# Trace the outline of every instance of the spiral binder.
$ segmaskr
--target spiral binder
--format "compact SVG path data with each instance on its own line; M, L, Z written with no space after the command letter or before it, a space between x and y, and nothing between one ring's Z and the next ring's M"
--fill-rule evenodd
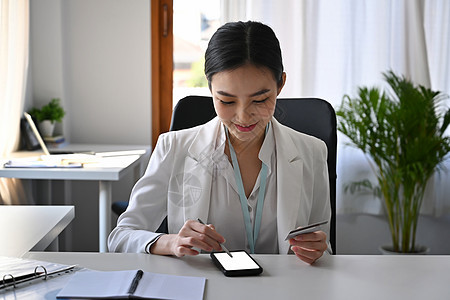
M65 273L71 272L75 269L76 265L71 265L69 266L65 265L61 265L57 267L59 268L54 268L50 271L43 265L40 264L35 267L33 272L27 273L23 273L15 276L11 273L7 273L0 277L0 290L4 290L8 288L15 288L19 285L23 283L28 282L35 281L40 279L45 280L49 279L52 275L57 275Z

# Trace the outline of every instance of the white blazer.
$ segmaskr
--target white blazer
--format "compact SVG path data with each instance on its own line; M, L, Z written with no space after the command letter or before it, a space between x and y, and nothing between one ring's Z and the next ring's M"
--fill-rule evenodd
M220 163L213 160L214 146L221 122L217 117L203 125L184 130L170 132L160 135L144 176L137 182L132 191L128 208L119 218L117 227L111 232L108 241L109 250L115 252L148 252L147 245L160 235L154 232L168 215L168 233L177 233L188 219L208 219L211 189L214 171ZM284 240L290 230L323 220L330 220L331 214L329 195L329 186L327 166L327 148L324 142L314 137L300 133L281 124L272 117L272 122L276 148L277 170L277 235L280 254L288 254L290 244ZM322 228L329 235L329 225Z

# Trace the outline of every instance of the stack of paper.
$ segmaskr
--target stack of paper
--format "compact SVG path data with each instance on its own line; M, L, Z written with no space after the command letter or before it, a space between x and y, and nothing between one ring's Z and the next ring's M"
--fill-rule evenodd
M74 270L75 266L72 266L54 263L18 258L4 257L0 256L0 290L5 290L1 293L7 292L11 289L23 289L25 284L25 288L30 284L39 283L43 281L52 279L54 275L60 274Z

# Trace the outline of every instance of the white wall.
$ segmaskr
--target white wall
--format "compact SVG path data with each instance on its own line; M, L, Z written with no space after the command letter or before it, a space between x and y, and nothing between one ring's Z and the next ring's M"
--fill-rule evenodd
M94 1L86 0L32 0L31 5L31 54L31 76L33 105L40 107L55 97L61 98L67 114L64 120L64 135L73 143L128 144L150 144L151 139L150 62L150 2L146 0L98 0Z

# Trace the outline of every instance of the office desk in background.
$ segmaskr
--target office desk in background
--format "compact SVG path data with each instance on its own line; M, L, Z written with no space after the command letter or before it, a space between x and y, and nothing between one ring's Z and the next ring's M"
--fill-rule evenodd
M67 168L63 169L51 168L4 168L2 163L0 167L0 177L28 179L67 180L90 180L99 181L99 196L98 200L99 208L99 248L100 252L107 252L107 238L111 230L112 182L121 180L128 172L133 171L136 181L141 175L141 164L144 160L143 158L148 156L150 152L150 147L146 146L103 145L75 144L70 144L60 150L78 152L88 151L99 152L132 151L130 150L143 150L146 154L118 156L105 158L98 164L87 165L83 168ZM39 152L24 152L14 152L13 157L37 156L43 154Z
M207 277L204 299L271 299L346 300L353 299L378 300L383 299L434 300L449 299L450 295L450 256L413 256L407 255L389 256L345 255L325 256L312 266L305 264L293 255L252 255L265 270L259 277L226 277L215 267L207 253L198 256L181 258L143 254L87 253L29 252L24 258L55 262L65 264L76 264L91 269L108 271L138 269L151 272L179 275ZM48 295L58 293L48 291Z
M46 249L58 236L74 218L75 214L73 206L39 206L17 205L0 205L0 246L0 256L20 257L31 250L42 251Z

